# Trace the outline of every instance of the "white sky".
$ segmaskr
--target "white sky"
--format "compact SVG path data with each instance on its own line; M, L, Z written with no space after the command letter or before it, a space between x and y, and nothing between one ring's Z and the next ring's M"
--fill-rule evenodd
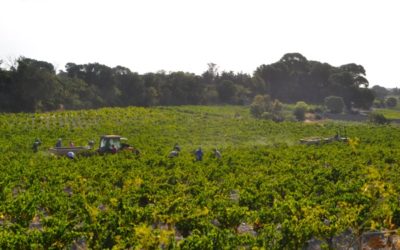
M159 70L174 71L185 71L200 74L207 69L207 63L216 63L221 70L251 73L262 64L268 64L278 61L285 53L298 52L310 60L316 60L338 66L349 63L356 63L364 66L371 86L378 84L387 87L400 86L399 65L400 51L400 1L395 0L205 0L53 0L0 0L0 58L6 62L21 55L30 58L51 62L59 69L63 69L67 61L80 64L98 62L113 67L119 64L139 73L154 72Z

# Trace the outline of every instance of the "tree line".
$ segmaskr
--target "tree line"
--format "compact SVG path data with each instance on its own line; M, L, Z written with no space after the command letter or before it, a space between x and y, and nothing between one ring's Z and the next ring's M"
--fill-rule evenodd
M219 72L217 64L209 63L207 68L201 75L185 72L169 72L161 71L154 73L139 74L123 66L110 67L99 63L78 64L72 63L67 63L64 70L57 72L51 63L23 57L18 58L12 66L6 69L0 67L0 112L33 112L55 110L60 108L71 109L77 109L98 108L108 106L114 107L133 106L233 104L244 105L250 104L255 95L266 95L285 103L295 103L299 101L315 104L322 104L325 97L334 95L342 97L347 107L369 108L373 104L374 96L372 90L368 88L368 81L363 66L352 63L337 67L317 61L309 61L302 55L298 53L287 53L280 60L274 63L257 67L253 74L237 73L230 71Z

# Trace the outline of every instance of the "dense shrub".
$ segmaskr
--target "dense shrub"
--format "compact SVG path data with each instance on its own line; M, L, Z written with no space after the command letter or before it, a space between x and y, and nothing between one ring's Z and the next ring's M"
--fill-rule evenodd
M334 96L329 96L324 99L325 107L332 113L342 113L344 109L345 105L342 97Z
M391 122L382 114L378 113L376 113L372 112L372 113L369 114L369 121L376 124L387 124Z
M263 112L260 117L260 118L268 120L272 120L273 116L270 112Z
M271 107L271 100L269 96L267 95L256 95L253 100L252 104L250 106L250 111L253 116L257 118L261 118L262 114L266 112L270 111Z
M388 98L387 98L385 102L387 107L392 108L396 106L397 104L397 99L394 97L390 97Z
M318 114L323 113L323 107L318 106L313 108L309 107L308 110L308 112L315 114Z
M280 121L284 120L282 115L281 112L283 108L283 107L282 103L277 100L272 101L272 99L267 95L259 95L255 96L251 105L250 106L250 111L253 116L257 118L272 120L276 121Z
M305 115L308 109L308 105L304 102L302 101L300 101L296 103L295 108L293 111L293 113L297 120L302 121L305 119Z
M375 99L373 103L373 107L376 108L385 108L385 101L382 99Z

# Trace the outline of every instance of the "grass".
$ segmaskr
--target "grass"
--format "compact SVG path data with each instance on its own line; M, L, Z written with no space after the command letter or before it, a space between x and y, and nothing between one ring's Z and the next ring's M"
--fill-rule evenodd
M383 114L387 119L400 119L400 110L394 109L390 109L386 108L382 109L380 109L382 108L378 109L373 110L377 113Z

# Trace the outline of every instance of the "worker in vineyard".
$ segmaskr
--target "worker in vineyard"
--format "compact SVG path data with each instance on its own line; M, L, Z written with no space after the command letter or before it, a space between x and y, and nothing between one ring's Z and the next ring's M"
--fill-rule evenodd
M62 140L60 137L57 141L57 142L55 146L55 147L59 148L57 147L62 147Z
M67 157L70 159L74 159L75 157L75 153L71 151L72 152L68 152L67 155Z
M175 143L174 147L173 148L174 151L180 152L181 151L181 147L177 144L179 143Z
M168 158L172 158L180 156L179 155L179 151L175 150L173 150L169 153Z
M214 148L213 151L214 157L218 159L221 159L222 157L221 153L220 152L217 148Z
M179 143L175 143L175 144L172 151L169 153L168 158L171 158L178 157L181 150L180 146L177 144Z
M111 146L111 153L113 154L117 153L117 149L113 143Z
M201 148L200 146L195 152L196 160L197 161L202 161L203 153L202 149Z
M41 144L41 142L37 137L34 142L32 148L34 153L35 151L35 153L38 152L38 149Z
M339 132L337 131L334 137L335 140L338 140L340 136L339 137Z
M71 141L69 141L69 147L75 147L74 143Z
M134 147L133 146L132 153L134 154L138 156L139 156L141 152L140 151L138 148Z

